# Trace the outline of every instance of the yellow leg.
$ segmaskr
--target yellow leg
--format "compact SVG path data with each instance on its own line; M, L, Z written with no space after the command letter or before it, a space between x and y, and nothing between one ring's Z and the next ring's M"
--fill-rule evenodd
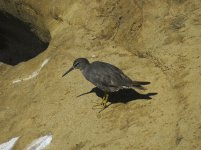
M93 106L93 109L98 109L103 108L98 106L103 106L106 96L104 95L102 99L101 98L101 102L97 102L96 105Z
M103 108L99 111L99 113L109 106L110 105L107 105L109 94L107 93L106 92L103 100L102 103Z
M101 107L103 108L99 107L99 109L101 109L99 112L103 111L107 106L108 99L109 95L108 93L105 93L102 99L102 102L101 103L97 103L94 107L93 105L93 109L98 109L97 106L103 106Z
M109 94L107 93L105 93L102 103L102 104L104 107L105 109L107 106L107 105Z

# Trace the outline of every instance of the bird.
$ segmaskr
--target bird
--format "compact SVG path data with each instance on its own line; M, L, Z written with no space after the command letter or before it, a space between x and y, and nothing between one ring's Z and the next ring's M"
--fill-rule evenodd
M150 84L150 82L139 81L135 81L131 79L127 76L117 67L111 64L104 62L99 61L95 61L91 63L85 58L78 58L74 60L72 67L65 72L62 76L63 77L73 70L75 69L79 69L87 80L93 84L98 88L104 92L104 95L100 104L103 108L104 109L109 105L107 105L109 94L109 93L114 92L116 92L122 89L133 89L146 90L146 88L142 86L145 85Z

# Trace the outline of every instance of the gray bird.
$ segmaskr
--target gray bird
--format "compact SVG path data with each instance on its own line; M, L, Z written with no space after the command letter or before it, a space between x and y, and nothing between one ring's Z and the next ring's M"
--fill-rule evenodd
M104 110L107 106L108 99L110 91L111 92L115 92L121 89L125 89L125 88L129 89L132 88L142 90L147 90L141 85L145 85L150 84L150 82L134 81L132 80L128 77L118 68L108 63L97 61L95 61L91 63L85 58L79 58L74 61L73 65L68 71L64 73L62 77L69 73L71 71L75 69L79 69L87 80L94 84L94 85L100 89L105 93L103 98L101 104L103 107Z

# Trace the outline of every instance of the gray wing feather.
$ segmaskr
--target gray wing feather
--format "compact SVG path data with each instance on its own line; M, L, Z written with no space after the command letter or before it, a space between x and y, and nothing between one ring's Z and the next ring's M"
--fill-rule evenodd
M108 87L112 88L112 87L120 89L121 88L123 88L123 86L131 86L132 84L132 80L125 75L120 69L110 64L102 62L100 62L96 61L98 62L93 62L90 66L86 71L88 72L84 73L88 75L85 75L86 79L88 80L98 87L100 87L105 88L103 87Z

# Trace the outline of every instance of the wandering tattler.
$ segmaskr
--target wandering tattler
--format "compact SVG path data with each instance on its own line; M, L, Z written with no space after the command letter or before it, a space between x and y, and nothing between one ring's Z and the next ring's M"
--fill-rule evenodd
M91 63L85 58L79 58L74 61L73 65L68 71L64 73L62 77L69 73L71 71L75 69L80 69L85 78L92 83L97 87L103 91L105 93L103 98L101 104L103 107L104 110L107 106L108 99L109 95L110 94L107 93L119 91L118 90L127 88L127 89L131 88L143 90L147 90L141 85L145 85L150 84L150 82L134 81L132 80L128 77L118 68L108 63L97 61L95 61Z

